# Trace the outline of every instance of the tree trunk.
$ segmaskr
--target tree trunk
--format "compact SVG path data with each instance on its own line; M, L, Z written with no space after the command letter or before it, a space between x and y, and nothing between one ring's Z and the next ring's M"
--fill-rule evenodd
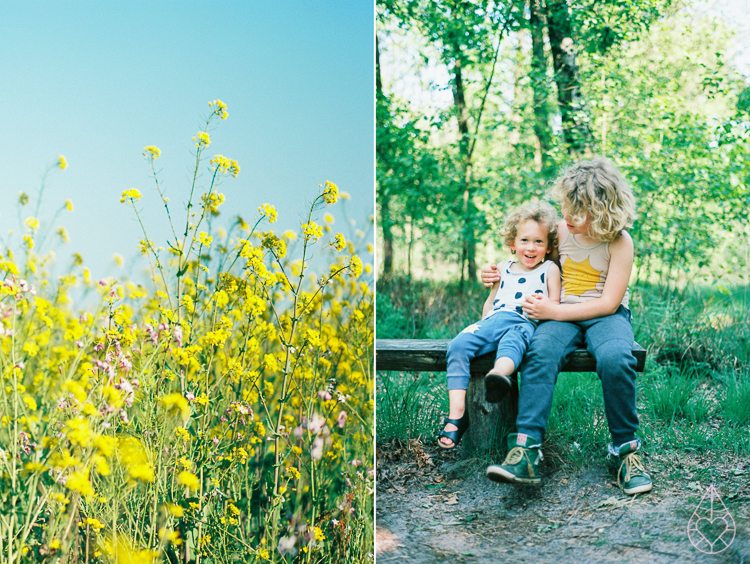
M541 13L541 8L539 0L529 0L529 8L530 12L529 23L532 41L532 53L530 78L533 90L534 116L534 131L538 141L540 156L539 170L547 171L549 167L549 152L552 146L552 133L549 123L549 92L547 74L547 60L544 47L544 24Z
M393 224L390 214L390 195L386 193L382 190L378 190L378 202L380 205L380 215L378 221L383 233L383 269L382 273L383 277L387 277L392 274L393 266L393 237L392 228ZM379 58L379 45L376 33L376 112L379 110L383 111L387 109L387 101L383 92L380 63ZM378 150L378 158L383 160L385 156Z
M579 158L586 152L591 153L592 134L588 126L588 120L583 108L576 58L576 48L573 40L567 4L565 0L547 0L547 23L558 95L558 101L561 114L564 140L571 154Z
M472 451L481 453L501 451L504 447L504 438L515 429L515 424L518 411L518 388L515 380L511 390L501 403L493 404L485 402L484 373L472 372L467 392L466 405L470 420L470 425L467 431L467 443Z
M476 244L473 223L475 212L472 198L473 194L471 178L472 168L470 146L471 140L469 130L469 113L466 104L462 73L461 58L456 58L454 62L453 93L455 111L458 120L459 138L459 158L463 167L462 190L464 219L462 242L462 256L466 258L466 279L470 281L476 280ZM464 278L463 273L464 264L462 260L462 282Z

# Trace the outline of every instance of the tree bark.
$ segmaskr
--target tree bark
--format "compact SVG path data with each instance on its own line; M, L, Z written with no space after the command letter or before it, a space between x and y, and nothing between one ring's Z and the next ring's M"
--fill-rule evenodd
M529 24L532 41L532 48L531 71L530 77L533 89L534 119L534 131L538 141L540 156L540 170L546 172L549 168L549 152L552 146L553 137L549 122L549 92L547 76L547 60L544 45L544 24L539 0L529 0Z
M569 152L579 158L587 151L591 153L592 134L588 126L588 121L584 111L576 60L576 47L572 37L572 30L566 0L548 0L546 10L548 33L551 48L563 130L563 137Z
M477 271L476 260L476 241L473 224L474 211L471 176L472 172L471 151L470 153L471 139L469 131L469 113L466 103L462 72L462 63L460 58L456 58L454 62L453 91L454 105L458 121L459 139L459 158L463 168L462 189L464 220L462 242L461 280L463 289L464 271L464 266L466 274L465 278L470 281L475 280Z
M383 268L382 275L385 277L391 276L393 269L393 237L392 228L393 224L390 214L390 195L385 190L379 189L377 195L380 206L380 216L377 221L382 230L383 236ZM382 83L378 39L376 35L376 111L387 109L387 100L383 92ZM383 161L387 160L380 149L377 153L379 159Z

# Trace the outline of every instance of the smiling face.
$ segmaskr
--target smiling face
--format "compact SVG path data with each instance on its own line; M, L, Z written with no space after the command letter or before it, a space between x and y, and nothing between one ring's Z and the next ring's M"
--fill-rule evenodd
M517 254L519 266L527 270L531 270L543 261L545 257L551 250L548 245L548 232L543 226L533 220L526 220L518 226L517 234L514 240L510 245L511 250Z

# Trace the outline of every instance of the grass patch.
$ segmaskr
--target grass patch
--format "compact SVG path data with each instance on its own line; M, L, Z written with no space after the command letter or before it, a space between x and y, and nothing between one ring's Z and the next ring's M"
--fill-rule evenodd
M422 438L436 436L442 420L442 414L448 412L448 393L444 375L428 373L394 372L378 372L377 383L377 396L378 400L376 413L378 442L384 442L396 438Z
M734 373L725 376L722 380L725 387L725 392L723 397L720 401L721 411L724 418L727 422L738 426L750 424L750 373L746 371L740 374Z

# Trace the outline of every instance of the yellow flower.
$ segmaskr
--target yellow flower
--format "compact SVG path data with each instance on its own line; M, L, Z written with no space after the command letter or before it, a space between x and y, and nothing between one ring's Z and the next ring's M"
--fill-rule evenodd
M358 278L362 274L363 268L362 261L357 255L353 255L350 259L349 265L347 265L350 270L349 274L350 278Z
M199 132L193 139L196 143L196 147L203 147L207 146L211 143L209 134L206 132Z
M317 542L321 542L325 540L325 536L321 529L320 528L316 526L314 529L314 533L315 539Z
M98 532L106 526L102 522L97 519L89 517L83 520L80 524L80 526L88 525L93 528L95 532Z
M65 206L66 210L72 212L74 208L73 209L73 204L71 200L70 199L66 199L65 202Z
M92 496L94 492L93 488L89 480L88 470L74 472L69 475L65 485L70 489L77 492L86 497Z
M208 235L206 232L200 232L199 236L198 241L201 245L207 248L209 248L211 244L212 240L212 236Z
M327 204L332 204L336 202L338 198L338 187L334 184L326 180L325 184L325 188L323 192L323 196Z
M122 192L120 203L124 203L129 198L131 202L135 202L139 201L141 197L141 193L136 189L130 189Z
M29 217L25 222L25 226L26 226L30 233L34 234L39 228L39 222L36 218L32 217Z
M312 222L302 224L303 233L305 240L309 240L310 242L314 242L322 236L323 232L321 227L314 222L310 221Z
M180 518L184 515L184 509L180 506L175 504L169 503L165 503L165 507L169 513L173 516Z
M178 483L188 488L196 490L200 489L200 482L197 476L190 472L186 471L181 471L177 477Z
M220 100L214 100L213 102L209 102L209 107L213 107L213 112L217 115L222 119L226 119L227 115L226 109L227 105Z
M213 170L220 173L230 173L234 178L238 175L240 168L236 160L232 160L225 157L221 155L216 155L209 163L214 166Z
M124 261L123 257L119 254L115 253L113 256L113 259L118 268L122 268L124 264Z
M324 221L327 223L333 224L335 221L334 217L329 213L326 213L324 216Z
M68 243L69 241L69 236L67 231L64 227L60 226L57 230L57 233L61 239L64 243Z
M341 233L337 233L335 237L331 242L331 246L338 251L343 250L346 246L346 242L344 237Z
M150 157L152 159L158 158L160 155L160 151L157 147L153 146L148 146L144 147L144 156Z
M59 155L58 159L58 163L57 163L60 169L64 170L67 168L68 164L66 159L63 155Z
M262 217L267 217L270 223L276 222L277 216L277 212L273 205L267 204L262 204L258 209Z
M168 411L179 410L183 420L187 420L189 416L190 412L187 400L179 393L175 392L164 396L161 401L162 403Z

